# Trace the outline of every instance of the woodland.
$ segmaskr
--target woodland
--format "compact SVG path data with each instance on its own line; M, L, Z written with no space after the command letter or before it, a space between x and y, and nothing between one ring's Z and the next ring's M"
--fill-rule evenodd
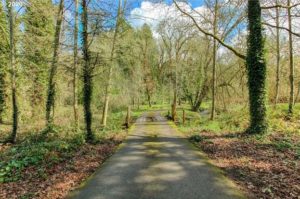
M219 168L245 192L249 198L299 198L300 194L300 6L299 0L155 0L149 1L123 0L0 0L0 198L65 198L69 192L85 180L108 158L115 152L119 144L123 142L137 119L146 112L159 110L162 116L168 118L181 133L210 159L213 165Z

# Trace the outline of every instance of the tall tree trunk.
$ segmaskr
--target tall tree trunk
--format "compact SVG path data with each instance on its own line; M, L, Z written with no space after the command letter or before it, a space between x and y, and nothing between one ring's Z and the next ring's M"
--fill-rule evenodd
M213 43L213 67L212 84L212 103L211 118L209 119L214 120L215 116L215 109L216 91L216 58L217 50L216 41L214 38ZM218 34L217 33L217 24L218 6L218 0L215 0L214 15L214 23L213 21L214 35Z
M83 25L82 35L83 57L84 61L83 72L83 99L84 115L86 127L86 138L87 142L92 142L94 139L94 135L92 131L92 114L91 109L92 91L93 87L92 82L92 68L90 62L90 53L88 47L88 23L87 4L87 0L82 0L82 27Z
M50 71L49 73L48 86L47 96L46 109L46 116L47 128L51 127L53 120L54 115L53 110L55 102L55 85L56 83L55 78L57 71L58 54L60 42L61 25L62 23L63 16L64 0L60 0L58 13L57 15L57 19L55 31L53 54ZM51 111L52 109L52 113L51 115Z
M261 15L261 9L259 0L248 0L248 20L249 22L248 27L249 31L248 40L248 48L246 62L248 78L249 97L250 111L250 125L247 133L266 133L268 126L266 116L266 66L264 54L264 45L262 32Z
M74 61L73 66L73 102L74 120L75 127L77 130L78 126L78 111L77 86L77 72L78 54L78 0L75 0L75 12L74 35L74 52L73 57Z
M198 111L205 97L206 97L209 90L209 87L207 78L206 78L203 84L199 95L196 97L195 102L192 108L192 111L196 111L194 112Z
M5 110L6 100L5 101L6 95L6 85L7 87L5 79L6 74L4 69L2 65L0 63L0 124L3 123L3 114Z
M3 114L5 110L6 102L6 97L7 99L6 92L7 91L6 74L7 74L5 65L7 64L5 62L4 64L4 59L7 59L3 56L7 54L8 46L9 45L5 45L6 41L4 40L3 39L0 43L1 56L0 59L0 124L3 123ZM1 3L0 4L0 27L2 24L3 28L2 32L0 32L0 37L2 37L6 34L3 34L8 30L8 26L6 23L6 18L5 14L3 10L4 10Z
M102 119L101 123L103 127L105 127L107 122L108 111L110 96L111 85L113 69L113 65L115 49L116 41L118 33L120 16L121 14L121 0L119 0L118 7L118 11L117 16L115 29L113 37L112 46L110 57L109 69L108 72L108 78L106 83L105 94L104 106L103 110Z
M8 6L9 18L9 24L10 38L9 36L10 42L10 60L11 76L11 80L12 100L12 106L13 110L12 117L13 121L12 130L10 137L8 140L9 142L14 143L16 142L16 139L18 127L18 112L16 84L16 75L17 71L16 70L15 55L14 28L14 17L15 19L13 8L12 6ZM11 1L10 1L11 3L13 2Z
M151 101L151 96L150 92L148 88L146 88L147 97L149 108L153 107L152 106Z
M280 29L278 28L280 24L279 23L279 9L277 6L276 11L276 27L277 25L276 32L276 49L277 53L276 66L276 81L275 98L275 106L277 105L278 101L279 94L280 76L280 44ZM278 4L278 0L276 0L276 4Z
M295 104L298 100L298 99L300 92L300 82L298 82L298 87L296 96L294 102Z
M175 76L174 89L173 103L172 106L172 120L175 121L177 116L177 110L176 112L177 106L177 91L178 93L177 89L178 91L177 84L177 63L178 65L177 57L178 57L176 54L175 72Z
M293 114L294 98L294 67L293 50L293 44L292 27L291 10L291 8L288 8L288 18L289 34L289 45L290 63L290 78L289 76L290 82L290 94L289 105L288 112L290 116ZM291 5L290 0L287 0L287 6L289 7Z

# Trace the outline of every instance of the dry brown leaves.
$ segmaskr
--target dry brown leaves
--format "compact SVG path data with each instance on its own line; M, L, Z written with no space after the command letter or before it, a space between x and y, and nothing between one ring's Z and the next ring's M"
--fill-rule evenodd
M9 199L21 198L50 199L57 199L66 197L69 191L73 189L94 172L104 161L108 157L112 154L118 142L111 142L109 143L92 145L88 144L83 145L80 150L77 151L71 159L53 166L42 171L38 171L33 167L28 168L24 171L26 177L22 181L0 184L0 198L11 198Z
M290 199L300 199L300 161L297 159L295 151L291 149L287 149L283 151L278 151L272 144L264 144L254 139L250 139L245 137L232 137L227 135L217 136L213 133L205 132L200 135L206 139L199 143L199 147L212 159L214 164L224 170L226 174L244 189L249 194L249 198L255 198ZM281 139L276 137L273 139Z

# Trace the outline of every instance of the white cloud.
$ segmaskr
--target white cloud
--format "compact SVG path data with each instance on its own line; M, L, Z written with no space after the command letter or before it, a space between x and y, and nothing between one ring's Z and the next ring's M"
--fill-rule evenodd
M143 1L140 7L133 9L130 13L129 22L135 27L140 27L145 23L152 27L153 30L155 30L158 24L163 20L167 18L172 18L178 20L187 20L187 17L183 16L181 12L176 8L175 4L171 4L169 5L165 3L154 3L147 1ZM177 4L183 9L188 11L192 11L189 5L185 3L181 2ZM194 8L194 10L200 13L205 14L204 11L207 9L203 6L201 7Z

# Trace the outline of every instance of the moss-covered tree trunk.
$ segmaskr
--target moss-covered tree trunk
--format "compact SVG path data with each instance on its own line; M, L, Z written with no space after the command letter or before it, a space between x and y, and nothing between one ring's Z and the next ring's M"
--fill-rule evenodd
M7 40L3 39L1 40L0 41L0 123L4 122L3 121L3 116L5 109L6 105L7 91L7 84L6 80L7 70L6 66L8 62L7 58L8 50L9 52ZM0 30L0 38L4 38L7 37L8 31L7 27L8 28L6 20L6 17L3 9L2 2L0 2L0 27L2 27Z
M15 49L14 24L14 20L15 18L13 8L12 6L8 6L9 22L9 33L10 55L11 83L12 106L13 109L12 114L12 118L13 122L12 127L12 131L10 136L8 140L9 142L14 143L16 142L16 139L18 127L18 111L16 82L16 75L17 71L16 70L15 53ZM8 1L6 2L10 2L12 1Z
M91 105L93 88L92 81L92 68L90 62L90 53L88 47L89 47L88 40L88 19L87 2L86 0L82 0L82 31L82 39L83 57L84 61L83 70L83 100L84 116L86 128L86 140L87 142L91 142L94 140L94 136L92 130L92 118Z
M266 132L268 127L266 115L266 66L264 54L264 41L262 32L261 15L261 9L259 0L248 0L248 19L249 23L248 27L249 31L248 40L248 50L247 54L246 63L248 75L249 98L250 108L250 125L247 133L262 133Z
M51 109L52 111L54 110L55 98L55 82L56 84L55 78L57 70L58 54L60 39L61 28L63 16L64 0L60 0L58 13L57 16L57 20L56 24L54 41L53 48L53 55L50 69L49 73L48 86L47 96L46 107L46 120L48 129L52 124L53 122L53 112L51 115Z

